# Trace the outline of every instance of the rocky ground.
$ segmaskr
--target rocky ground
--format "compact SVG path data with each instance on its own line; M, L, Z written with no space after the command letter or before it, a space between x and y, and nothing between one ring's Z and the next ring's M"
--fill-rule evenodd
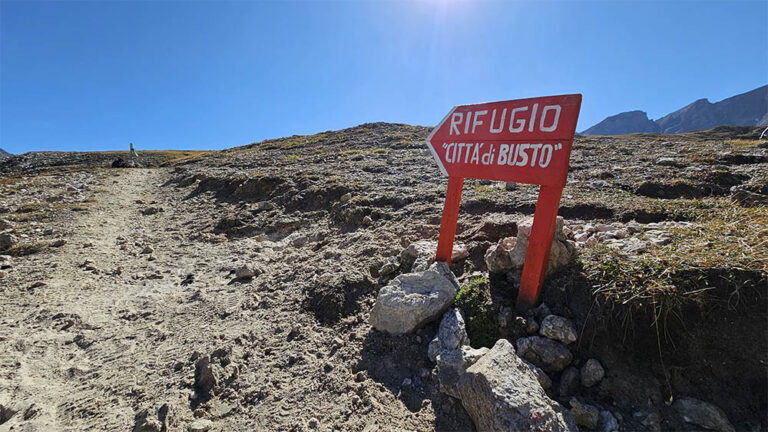
M10 157L0 164L0 430L205 430L472 431L478 421L475 407L444 386L428 350L440 323L439 317L408 334L394 335L372 328L370 314L381 288L418 265L403 251L418 241L436 241L446 185L423 142L429 128L377 123L335 132L273 140L219 152L147 155L144 169L108 169L116 154L44 154ZM701 430L702 426L723 430L768 430L767 253L768 152L753 128L721 128L701 133L576 138L571 172L561 205L563 242L579 253L548 276L543 297L547 309L517 317L513 312L519 272L512 262L492 258L514 248L509 238L521 239L519 222L534 213L537 187L467 180L456 239L464 248L451 267L460 288L456 303L462 310L472 348L494 348L478 365L522 365L508 356L538 363L536 345L566 347L557 367L545 366L537 383L551 382L536 395L571 411L583 430Z

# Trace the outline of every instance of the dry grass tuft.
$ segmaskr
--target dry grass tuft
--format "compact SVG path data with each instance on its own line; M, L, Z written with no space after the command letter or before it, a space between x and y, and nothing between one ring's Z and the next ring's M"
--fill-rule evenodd
M694 225L672 229L672 242L668 245L650 247L644 255L630 257L609 248L600 246L584 249L582 259L587 276L593 283L593 297L611 312L631 320L632 311L652 309L655 324L666 321L673 314L680 318L679 312L684 305L695 304L706 310L719 306L734 308L738 306L740 290L752 286L765 286L768 279L768 207L745 208L733 205L727 198L706 199L703 204L698 200L690 200L690 211L686 212L694 217Z

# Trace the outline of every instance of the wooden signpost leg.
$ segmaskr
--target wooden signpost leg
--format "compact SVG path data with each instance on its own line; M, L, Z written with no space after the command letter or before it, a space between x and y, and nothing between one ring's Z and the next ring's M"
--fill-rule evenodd
M456 177L450 176L448 182L446 197L442 218L436 256L436 261L443 261L450 264L460 205L464 179L461 177Z
M541 186L536 207L533 224L528 244L521 278L517 304L517 309L522 311L532 307L537 301L547 268L551 246L556 226L556 219L563 188L559 187Z

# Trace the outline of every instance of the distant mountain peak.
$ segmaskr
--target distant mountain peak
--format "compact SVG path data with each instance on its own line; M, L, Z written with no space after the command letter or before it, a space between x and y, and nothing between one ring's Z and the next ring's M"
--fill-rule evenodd
M630 111L609 117L581 133L587 135L616 135L647 132L666 133L678 133L708 129L721 125L742 126L763 126L768 125L768 85L734 96L715 103L710 102L707 98L701 98L655 121L651 121L643 111Z
M608 117L604 120L581 133L587 135L615 135L627 133L639 133L643 132L658 133L660 130L658 125L649 119L646 112L638 110L634 110ZM633 132L623 132L630 129Z

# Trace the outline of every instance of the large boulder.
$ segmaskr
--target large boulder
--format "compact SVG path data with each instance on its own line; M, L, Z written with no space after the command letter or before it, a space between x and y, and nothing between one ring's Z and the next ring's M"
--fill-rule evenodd
M517 339L517 354L526 360L548 372L556 372L561 371L571 363L573 356L569 349L560 343L550 339L538 336L533 336Z
M449 308L453 301L459 286L458 282L445 262L435 262L428 269L422 272L399 275L386 286L381 288L370 315L371 325L376 329L394 334L408 333L437 318Z
M408 269L412 272L419 272L427 270L435 261L437 246L437 241L431 241L423 240L411 244L400 253L400 260L404 269ZM451 260L456 261L467 258L469 254L466 247L459 243L454 243L452 250L452 255Z
M455 349L442 351L436 358L437 368L437 375L440 391L456 398L461 398L457 388L460 380L465 373L467 369L475 363L490 350L485 347L474 349L467 345Z
M478 432L494 431L535 431L546 432L579 431L570 413L560 405L549 398L538 382L534 369L516 355L514 347L506 339L500 339L488 353L484 355L461 376L457 386L457 394L467 412L473 420Z
M517 237L509 237L501 239L498 244L492 246L486 251L485 260L490 273L503 273L522 268L533 223L533 218L528 218L517 223ZM576 256L577 252L574 244L567 239L563 230L564 224L564 218L557 216L555 233L552 242L547 270L547 275L570 263Z

